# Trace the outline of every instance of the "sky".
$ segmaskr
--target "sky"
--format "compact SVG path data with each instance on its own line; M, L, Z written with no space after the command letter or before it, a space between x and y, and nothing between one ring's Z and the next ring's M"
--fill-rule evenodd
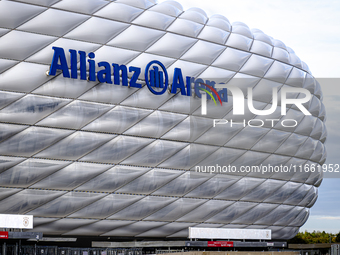
M319 79L324 95L323 103L326 105L328 137L326 143L328 155L326 164L340 164L340 120L339 116L340 112L340 1L336 0L256 0L239 0L235 1L225 0L178 0L185 10L194 7L199 7L207 13L208 17L214 14L221 14L228 18L231 23L238 21L245 23L251 28L258 28L268 35L280 40L295 51L302 61L306 62L315 78ZM323 231L335 233L340 232L340 174L325 177L319 189L319 198L311 210L310 217L300 231Z

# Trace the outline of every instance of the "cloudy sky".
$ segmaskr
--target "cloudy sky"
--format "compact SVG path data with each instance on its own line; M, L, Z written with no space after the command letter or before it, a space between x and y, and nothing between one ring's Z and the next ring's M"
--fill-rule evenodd
M269 35L284 42L287 46L291 47L302 60L307 63L314 76L320 80L324 95L324 102L327 112L328 139L327 143L328 157L326 163L331 164L340 164L340 87L340 0L326 0L322 1L310 0L239 0L235 1L227 0L176 0L182 4L184 10L194 7L202 8L210 16L214 14L221 14L227 17L231 23L238 21L246 23L251 28L257 28ZM317 230L338 233L340 229L340 174L329 178L325 178L319 190L319 196L318 200L311 210L311 217L301 229L310 231Z

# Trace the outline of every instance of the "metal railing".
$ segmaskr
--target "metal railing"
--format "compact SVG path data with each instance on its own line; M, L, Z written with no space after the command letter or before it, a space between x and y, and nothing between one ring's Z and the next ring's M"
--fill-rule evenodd
M142 255L142 248L74 248L51 246L23 246L13 245L6 245L1 248L0 255Z

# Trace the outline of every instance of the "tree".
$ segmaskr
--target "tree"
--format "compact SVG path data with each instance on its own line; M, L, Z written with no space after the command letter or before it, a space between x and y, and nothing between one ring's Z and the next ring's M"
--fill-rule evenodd
M335 242L340 243L340 232L339 232L336 237Z
M299 232L294 238L289 240L288 242L291 243L311 244L318 243L329 243L331 239L331 242L340 242L340 231L336 238L332 236L334 235L330 233L326 233L325 231L319 232L321 231L316 231L310 232L304 231L306 232Z
M303 237L303 233L301 232L299 232L296 236L288 241L289 243L296 244L304 244L308 243L306 241Z

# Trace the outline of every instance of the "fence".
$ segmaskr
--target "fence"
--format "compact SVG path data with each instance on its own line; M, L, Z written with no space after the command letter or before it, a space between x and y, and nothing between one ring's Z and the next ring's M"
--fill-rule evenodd
M172 248L172 250L168 249L164 250L160 249L156 249L155 253L157 254L161 254L172 253L184 252L184 249L177 249L173 250Z
M18 245L6 245L0 250L0 255L142 255L142 248L102 248L104 249L98 248L70 248L51 246L21 246L20 251Z

